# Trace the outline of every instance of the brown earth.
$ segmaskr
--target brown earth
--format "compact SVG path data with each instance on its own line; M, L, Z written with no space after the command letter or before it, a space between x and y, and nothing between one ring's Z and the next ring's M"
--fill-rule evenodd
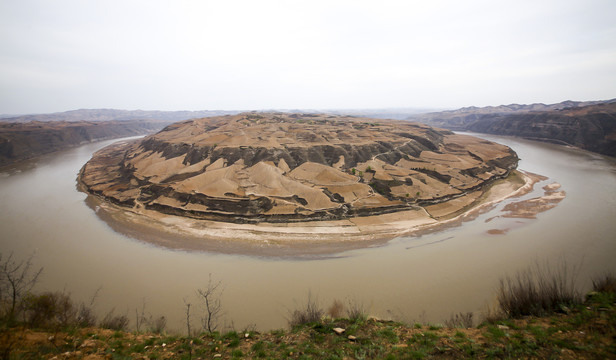
M428 223L452 217L477 204L489 185L508 176L517 165L517 155L509 147L411 122L326 115L270 113L245 113L237 115L198 119L172 124L158 133L138 141L116 144L97 152L83 168L79 177L83 189L131 212L159 222L163 226L190 228L194 235L216 237L235 237L223 234L235 229L247 236L277 233L279 238L292 239L310 234L322 237L399 232L415 223Z

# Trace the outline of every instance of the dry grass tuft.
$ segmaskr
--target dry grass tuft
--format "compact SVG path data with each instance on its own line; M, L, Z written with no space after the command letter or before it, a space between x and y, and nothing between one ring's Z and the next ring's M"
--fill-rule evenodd
M540 316L564 310L565 308L581 302L581 296L575 285L578 270L568 266L564 261L556 270L547 263L542 265L538 263L523 271L519 272L513 277L508 276L500 281L497 298L501 311L509 317L513 318L530 315Z
M335 299L329 308L328 307L327 314L333 319L337 319L342 317L344 313L345 308L344 304L340 301L336 299Z
M461 312L457 314L452 314L448 320L445 320L445 326L452 328L472 328L474 324L473 318L474 314L471 312L467 312L465 313Z
M607 293L611 293L616 294L616 276L610 273L605 273L600 275L593 278L592 283L593 291Z
M302 309L297 309L290 313L290 317L288 320L289 326L292 328L302 325L320 322L323 316L324 312L319 306L317 300L312 297L311 293L308 293L308 296L306 304Z

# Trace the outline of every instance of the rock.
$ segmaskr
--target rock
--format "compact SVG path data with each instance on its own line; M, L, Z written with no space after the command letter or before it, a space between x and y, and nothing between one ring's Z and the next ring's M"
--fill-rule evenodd
M499 324L497 326L498 329L503 330L509 330L510 328L508 326Z
M85 360L101 360L106 359L106 356L99 355L95 354L90 354L83 358Z
M345 329L338 327L334 328L333 327L333 331L337 334L340 335L345 332Z
M87 339L82 343L80 347L83 348L92 348L97 347L97 343L95 340Z

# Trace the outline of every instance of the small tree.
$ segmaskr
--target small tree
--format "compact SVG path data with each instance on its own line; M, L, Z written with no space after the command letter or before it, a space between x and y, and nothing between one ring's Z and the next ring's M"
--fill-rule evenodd
M204 316L202 320L203 329L211 334L218 326L218 320L221 315L222 308L221 303L221 298L223 289L221 287L222 283L221 281L213 282L212 278L212 274L209 274L209 278L207 286L205 289L198 289L197 293L204 302Z
M188 337L191 337L192 335L191 325L190 320L190 308L192 304L186 301L188 300L184 299L185 309L186 318L187 332Z
M135 326L137 333L141 332L141 328L144 323L147 319L145 312L146 305L145 300L143 297L142 302L142 306L140 311L138 308L135 308L135 321L136 319Z
M34 286L37 282L39 277L43 270L43 267L36 270L32 270L32 264L33 254L26 260L16 261L12 253L5 259L2 258L2 254L0 254L0 301L5 302L4 296L8 296L8 309L5 315L9 325L14 324L16 316L17 305L22 301L24 297Z

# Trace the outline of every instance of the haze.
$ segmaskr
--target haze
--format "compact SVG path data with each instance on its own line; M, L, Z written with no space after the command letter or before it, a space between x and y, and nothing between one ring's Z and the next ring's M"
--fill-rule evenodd
M0 2L0 114L42 113L84 108L155 109L163 110L246 109L432 107L445 108L538 102L551 103L566 100L596 100L616 97L616 2L610 1L378 1L94 1L72 0L52 1L22 0Z

